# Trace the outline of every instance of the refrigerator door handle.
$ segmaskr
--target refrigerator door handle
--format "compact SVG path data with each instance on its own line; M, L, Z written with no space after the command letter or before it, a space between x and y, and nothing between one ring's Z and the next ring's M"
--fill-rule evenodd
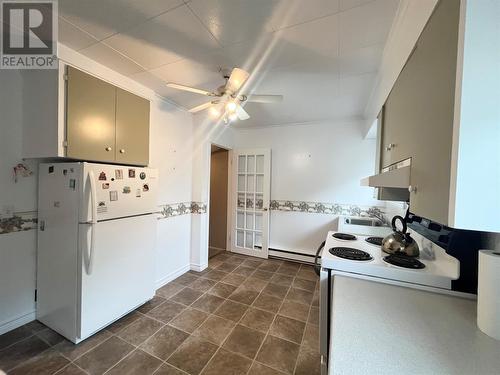
M92 213L90 222L86 223L86 224L90 225L90 247L85 240L85 250L84 255L85 267L87 275L91 275L93 266L94 253L95 243L95 226L97 223L97 215L96 194L96 190L95 177L93 171L89 170L88 174L88 178L90 185L90 195L91 211Z
M89 170L88 177L90 184L90 197L92 209L91 224L96 224L97 222L97 208L96 195L97 193L95 180L95 176L92 170Z

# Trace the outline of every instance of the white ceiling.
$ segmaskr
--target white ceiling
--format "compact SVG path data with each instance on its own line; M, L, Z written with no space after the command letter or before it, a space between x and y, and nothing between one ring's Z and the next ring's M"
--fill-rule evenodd
M374 80L379 67L384 46L396 12L399 0L121 0L60 0L59 5L59 41L89 57L153 89L160 95L188 109L205 101L206 97L167 88L165 82L170 81L211 90L224 83L218 68L241 67L251 72L251 78L245 88L245 93L284 94L284 102L277 104L248 103L245 107L252 117L234 126L260 126L361 117L374 84Z

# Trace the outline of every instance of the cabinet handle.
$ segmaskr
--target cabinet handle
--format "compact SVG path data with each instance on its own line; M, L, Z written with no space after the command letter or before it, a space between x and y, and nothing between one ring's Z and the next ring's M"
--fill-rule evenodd
M125 153L125 149L120 149L119 152L123 154Z
M112 148L110 147L106 147L105 150L109 152L110 151L112 151Z
M417 186L411 186L411 184L408 188L408 191L411 193L416 193L417 191Z
M391 151L396 145L392 143L390 143L390 145L389 143L385 149L387 151Z

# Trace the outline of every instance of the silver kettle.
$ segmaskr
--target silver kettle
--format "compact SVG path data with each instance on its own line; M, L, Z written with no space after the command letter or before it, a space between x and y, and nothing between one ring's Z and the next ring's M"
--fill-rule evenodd
M394 216L392 220L392 227L394 232L383 239L382 244L382 250L389 254L404 255L412 257L419 257L419 248L417 243L410 235L407 231L407 227L406 222L404 218L400 216ZM402 225L402 230L398 230L395 223L399 220Z

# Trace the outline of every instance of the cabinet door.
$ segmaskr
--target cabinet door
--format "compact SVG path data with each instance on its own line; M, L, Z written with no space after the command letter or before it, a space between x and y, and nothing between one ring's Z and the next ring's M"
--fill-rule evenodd
M384 132L390 132L382 139L387 143L395 143L391 151L385 151L383 163L392 163L412 157L411 178L411 185L417 189L410 194L410 208L413 213L447 225L450 182L450 173L454 107L458 37L459 12L460 0L440 1L418 40L416 48L398 78L386 102L384 112Z
M97 161L114 161L115 131L115 99L116 91L114 86L72 67L68 67L66 116L67 120L67 157L78 159Z
M120 163L142 165L147 165L149 161L149 125L150 103L149 101L121 89L117 88L116 105L116 161Z

